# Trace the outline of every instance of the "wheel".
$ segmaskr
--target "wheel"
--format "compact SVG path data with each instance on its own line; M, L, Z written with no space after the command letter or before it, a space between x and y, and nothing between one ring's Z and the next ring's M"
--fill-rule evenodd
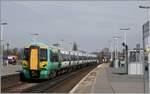
M54 79L57 75L55 74L57 74L55 70L53 73L53 77Z

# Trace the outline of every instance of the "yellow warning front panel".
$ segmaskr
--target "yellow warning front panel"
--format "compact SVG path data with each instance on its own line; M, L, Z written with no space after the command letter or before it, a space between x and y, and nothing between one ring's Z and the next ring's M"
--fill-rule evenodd
M38 49L31 49L30 62L30 69L33 70L37 70L38 66Z

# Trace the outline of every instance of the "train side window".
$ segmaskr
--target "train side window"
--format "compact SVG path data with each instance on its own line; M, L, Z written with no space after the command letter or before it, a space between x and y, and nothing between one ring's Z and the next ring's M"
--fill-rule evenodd
M69 60L69 55L67 53L66 58L68 62Z
M80 60L82 60L82 56L80 56Z
M69 61L70 59L69 55L65 54L62 54L63 61Z
M74 55L72 55L72 61L74 61Z
M77 55L76 57L75 55L75 61L79 60L78 59Z
M68 60L71 61L71 57L72 56L68 55Z
M74 61L76 61L76 56L74 56Z
M74 54L74 61L76 61L76 56Z
M51 56L50 54L51 57L50 58L51 62L59 62L59 55L56 53L51 52Z
M66 60L65 54L62 54L63 61L67 61Z
M66 61L65 56L65 54L62 54L62 61Z
M71 57L71 61L74 61L73 56L72 54Z
M67 61L67 55L65 53L64 57L65 55L64 59L65 57L65 61Z

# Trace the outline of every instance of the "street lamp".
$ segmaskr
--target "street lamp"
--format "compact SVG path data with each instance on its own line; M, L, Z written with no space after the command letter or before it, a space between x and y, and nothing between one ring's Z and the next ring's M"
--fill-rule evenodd
M112 41L108 41L109 43L111 56L110 60L112 63L113 59L113 52Z
M9 24L5 22L6 23L0 23L0 62L3 62L4 64L3 57L3 48L4 50L3 43L3 26Z
M150 6L145 6L139 5L139 8L144 9L146 9L147 11L147 20L149 20L148 15L148 8L149 10Z
M58 47L59 47L60 44L58 43L54 43L56 44L52 44L53 46Z
M64 39L59 40L61 41L61 46L63 49L63 45Z
M72 50L73 47L72 46L74 44L72 42L69 42L69 45L71 45L70 47L69 50ZM72 48L71 47L72 47Z
M34 33L30 35L32 35L32 38L35 45L37 41L37 39L39 35L38 33Z
M124 58L126 65L126 73L128 73L128 49L127 40L126 31L131 29L129 28L123 28L119 29L124 31L124 42L122 44L124 48L125 46L125 56L124 54L125 58Z
M119 64L118 55L118 39L122 37L118 36L113 36L114 42L115 55L115 62L114 60L115 64L115 67L118 68L118 62Z
M2 23L0 24L1 28L0 33L0 38L1 36L0 40L3 41L3 26L9 24L5 22L6 23Z
M7 57L9 54L9 48L10 44L8 43L6 43L7 49Z
M148 87L149 89L148 89L148 92L150 92L150 63L149 62L150 62L150 53L147 54L148 57L148 78L149 78L149 84L148 84ZM147 22L149 22L149 19L148 16L149 16L148 10L149 11L150 6L143 6L141 5L138 7L142 9L146 9L146 13L147 15L146 16L147 16ZM145 79L145 71L144 71L144 79ZM144 43L143 43L143 46L144 48L143 49L145 49L145 47L144 47ZM145 85L144 85L144 91L145 91ZM150 38L149 38L148 42L150 41ZM147 83L144 81L144 84ZM150 24L149 24L149 27L150 27ZM150 30L148 32L150 33ZM149 45L150 43L148 43ZM150 36L149 36L150 37Z
M117 55L118 49L118 39L122 37L118 36L113 36L114 42L115 55L115 60L119 59L118 58L118 53Z
M131 29L129 28L122 28L119 30L123 30L124 32L124 39L125 45L127 42L127 38L126 31Z

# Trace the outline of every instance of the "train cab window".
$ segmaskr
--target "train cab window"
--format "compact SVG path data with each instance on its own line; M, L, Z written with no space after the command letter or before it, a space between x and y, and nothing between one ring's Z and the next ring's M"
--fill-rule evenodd
M50 60L51 58L51 62L59 62L59 55L57 53L53 53L52 51L51 55Z
M29 56L30 52L29 48L25 48L24 51L24 55L23 60L29 60Z
M47 61L47 49L40 49L40 61Z

